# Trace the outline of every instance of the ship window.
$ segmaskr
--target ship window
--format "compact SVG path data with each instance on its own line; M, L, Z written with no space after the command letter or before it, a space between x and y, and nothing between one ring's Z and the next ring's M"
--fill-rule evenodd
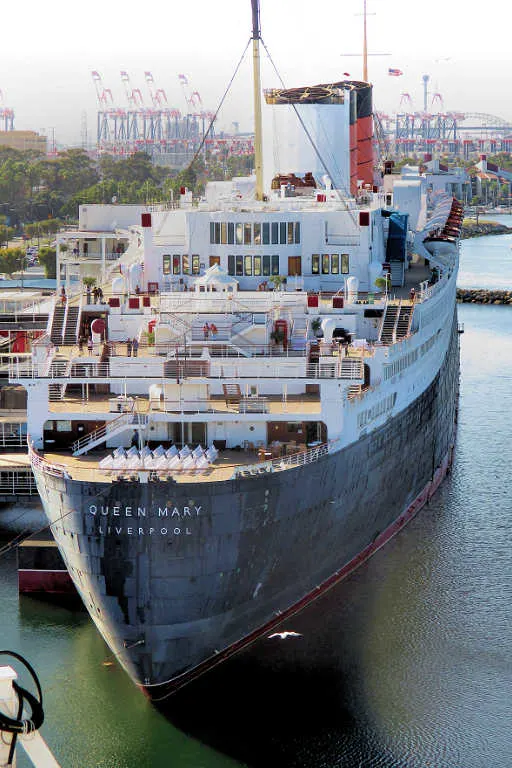
M244 260L245 262L245 275L248 276L252 276L252 256L248 255L246 255Z
M272 275L278 275L280 274L280 270L279 255L272 255Z
M263 276L268 276L271 274L270 267L270 256L268 255L264 255L263 258Z
M293 244L294 242L294 222L288 222L287 227L287 243L289 244Z
M162 258L162 262L163 274L166 275L170 274L171 256L167 254L164 254Z
M173 274L176 275L180 274L180 255L175 254L174 256L173 254L172 264ZM163 274L167 274L169 273L165 273L165 269Z
M286 244L287 242L287 223L285 222L280 222L279 229L280 227L280 244Z
M332 254L331 257L331 273L334 274L339 274L339 254Z
M252 227L251 223L245 223L244 226L244 244L247 245L251 245L252 241Z
M243 276L243 256L241 255L237 255L236 258L236 275L239 276Z
M300 222L296 222L295 225L295 231L294 240L295 244L300 244L300 239L301 233L300 226Z
M219 222L215 222L215 243L219 245L221 238L221 223Z
M272 238L272 244L279 244L279 223L277 222L272 222L271 228Z
M312 254L312 274L319 274L320 272L320 255L318 254Z
M322 254L322 274L329 274L330 272L330 258L329 254Z
M341 273L344 274L348 274L350 270L349 269L349 254L341 254Z
M265 221L262 225L262 244L266 245L270 244L270 223Z
M227 243L230 244L234 244L234 231L235 231L233 222L229 222L227 225Z
M236 223L236 244L239 245L243 244L243 224L241 223Z
M198 254L193 254L192 257L192 275L196 275L200 274L200 258Z
M183 274L189 274L189 258L188 254L183 254L182 257L182 270Z
M223 244L227 244L227 223L222 221L221 226L221 243Z
M210 222L210 242L212 245L215 241L215 224L214 222Z
M254 223L253 228L253 241L254 245L260 245L261 243L261 224L259 223Z
M234 276L235 274L235 256L230 254L229 256L228 254L228 274Z
M257 255L258 256L254 256L254 264L253 268L254 276L261 276L262 272L261 271L261 256Z
M209 259L209 267L211 267L215 265L219 265L220 267L220 256L210 256Z

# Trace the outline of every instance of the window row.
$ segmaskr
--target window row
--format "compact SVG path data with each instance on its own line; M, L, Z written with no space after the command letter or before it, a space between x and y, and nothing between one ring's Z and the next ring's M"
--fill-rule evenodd
M349 254L312 254L312 274L349 274Z
M185 274L200 275L200 256L194 253L191 257L187 254L176 254L172 255L166 254L163 257L163 275L169 275L171 274L176 275Z
M228 274L235 276L267 276L280 274L280 264L279 255L235 255L228 255Z
M300 222L244 222L210 222L210 244L263 245L291 245L300 243Z

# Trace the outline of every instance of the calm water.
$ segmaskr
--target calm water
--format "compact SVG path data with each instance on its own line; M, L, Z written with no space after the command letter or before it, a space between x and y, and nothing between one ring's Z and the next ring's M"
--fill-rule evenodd
M510 548L512 465L512 307L463 305L459 313L466 330L461 339L462 378L458 440L454 470L431 503L405 530L351 577L285 626L303 635L290 641L265 639L173 697L163 713L151 707L117 666L104 664L111 656L87 616L17 596L14 558L0 559L0 645L24 652L40 673L46 697L47 721L42 731L64 768L216 768L241 765L289 768L483 768L512 766L511 702L512 678L512 553ZM489 238L473 241L483 248Z
M458 285L463 288L476 288L512 290L512 234L505 235L492 235L480 238L474 238L462 241L460 268L458 280ZM481 218L502 223L512 228L512 215L486 215Z

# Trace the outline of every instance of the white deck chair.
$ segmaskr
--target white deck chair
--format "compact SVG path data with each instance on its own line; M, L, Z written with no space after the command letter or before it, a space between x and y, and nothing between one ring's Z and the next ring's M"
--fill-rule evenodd
M126 455L126 451L123 447L119 447L114 450L113 454L114 458L118 458L127 456Z
M140 452L140 456L143 460L148 457L153 455L152 454L152 453L148 446L144 446Z
M139 456L137 451L137 455L133 455L127 458L126 468L128 469L135 470L142 469L143 463Z
M132 446L128 451L127 449L126 453L127 458L132 458L135 456L139 457L139 453L138 449L134 446Z
M182 463L178 455L175 455L175 456L169 459L167 459L167 468L169 469L176 470L180 470L182 467Z
M121 469L125 469L127 465L127 460L125 456L118 456L113 458L113 463L112 468L117 470Z
M159 445L158 447L153 450L153 457L155 458L159 458L165 455L165 450L162 445Z
M148 455L150 456L145 456L143 459L143 463L144 469L154 469L155 461L155 460L152 455Z
M196 461L196 468L199 469L205 469L209 467L210 463L204 454L203 455L197 458Z
M191 455L189 455L182 460L182 467L184 471L192 471L194 470L196 466L196 462L195 458Z
M204 455L204 451L201 445L197 445L195 449L192 451L192 455L197 459Z
M205 454L207 459L211 462L214 462L217 458L219 454L218 450L212 444L207 450Z
M168 449L167 449L165 453L168 459L171 459L179 455L179 451L175 445L173 445Z
M168 461L165 455L165 454L153 459L154 467L154 469L159 470L167 470L168 466Z
M192 452L188 445L186 445L182 447L182 448L179 452L180 458L184 459L185 458L191 455Z
M104 469L109 469L113 468L114 458L112 455L108 455L102 459L99 463L99 468Z

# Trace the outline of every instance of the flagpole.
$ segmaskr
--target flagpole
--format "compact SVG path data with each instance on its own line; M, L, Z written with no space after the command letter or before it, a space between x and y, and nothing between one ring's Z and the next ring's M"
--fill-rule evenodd
M367 42L367 0L363 0L363 81L368 83L368 65Z

